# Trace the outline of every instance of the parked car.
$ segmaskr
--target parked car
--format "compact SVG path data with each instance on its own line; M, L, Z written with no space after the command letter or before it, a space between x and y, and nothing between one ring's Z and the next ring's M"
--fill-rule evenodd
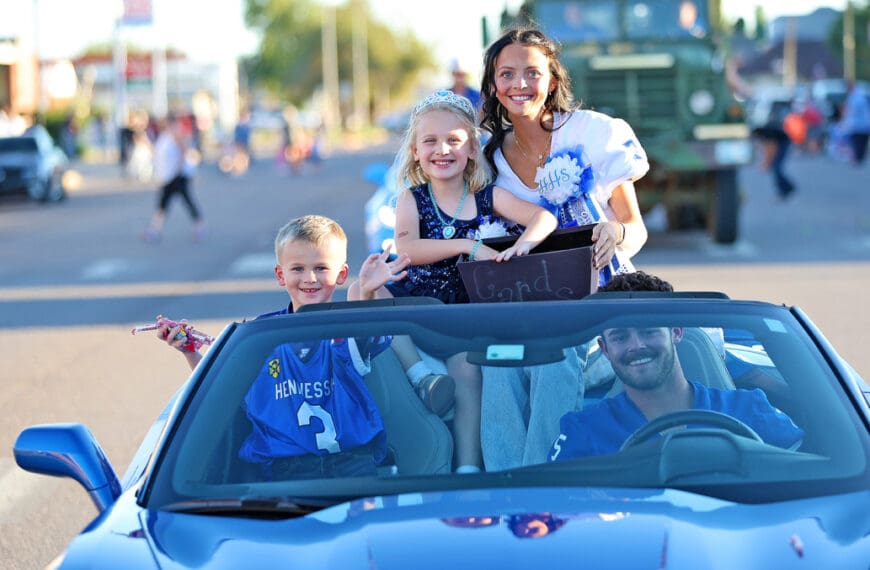
M152 427L121 480L93 435L83 424L38 425L23 430L13 446L17 465L31 472L72 478L87 489L99 514L71 543L59 563L60 568L283 568L402 569L568 567L613 568L867 568L870 550L870 390L799 308L730 299L718 294L604 293L573 301L444 305L427 298L310 305L295 313L228 325ZM470 474L454 474L451 417L429 413L413 390L393 350L349 352L350 360L327 359L325 349L354 338L357 347L397 335L407 336L434 362L456 353L483 369L485 387L491 370L524 373L548 366L541 382L577 382L560 365L579 348L594 345L604 333L612 343L659 334L673 342L656 351L649 342L617 362L650 379L679 365L695 392L725 399L749 395L766 405L745 415L697 411L661 415L649 423L635 410L635 420L643 426L614 453ZM242 450L261 430L252 393L262 387L265 401L303 398L297 412L280 415L287 428L273 438L316 446L320 452L293 456L296 471L283 470L285 458L253 463ZM715 345L701 328L743 332L781 376L778 384L738 392ZM364 445L343 447L338 443L356 430L336 423L322 394L350 382L327 364L349 366L351 359L364 382L355 386L376 405L353 416L361 421L381 420L385 429ZM767 417L787 415L801 435L788 446L771 443L745 423ZM383 458L369 474L320 473L323 458L353 460L379 450ZM297 362L320 362L311 375ZM577 400L585 411L605 404ZM595 375L587 368L582 379L591 384ZM589 438L603 436L590 424Z
M32 199L42 202L57 202L66 198L66 192L63 185L63 176L69 161L64 153L54 142L47 130L42 125L35 125L27 129L22 136L0 137L0 193L26 192Z

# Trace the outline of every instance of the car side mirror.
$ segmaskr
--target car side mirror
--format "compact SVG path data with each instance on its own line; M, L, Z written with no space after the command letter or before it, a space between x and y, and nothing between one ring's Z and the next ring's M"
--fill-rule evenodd
M20 433L14 445L14 457L20 468L33 473L74 479L87 490L100 513L116 501L121 493L121 487L117 476L100 445L86 426L76 423L69 424L51 424L31 426Z

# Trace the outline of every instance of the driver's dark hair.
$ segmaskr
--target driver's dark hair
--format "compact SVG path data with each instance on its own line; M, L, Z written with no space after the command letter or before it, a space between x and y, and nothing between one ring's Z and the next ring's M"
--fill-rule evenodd
M509 45L516 44L541 50L548 60L550 73L555 80L555 88L548 96L544 104L545 114L556 112L567 112L578 108L574 102L569 74L559 60L560 46L535 27L524 25L508 29L487 48L484 57L484 65L481 88L482 107L481 127L492 134L484 148L484 155L496 176L498 172L494 160L494 152L501 147L507 134L513 128L507 112L496 97L496 62L503 49ZM552 130L556 130L560 125L554 124Z
M673 286L668 282L663 280L656 276L641 271L637 271L632 273L621 273L616 275L605 285L599 288L597 292L632 291L649 291L670 292L674 291Z

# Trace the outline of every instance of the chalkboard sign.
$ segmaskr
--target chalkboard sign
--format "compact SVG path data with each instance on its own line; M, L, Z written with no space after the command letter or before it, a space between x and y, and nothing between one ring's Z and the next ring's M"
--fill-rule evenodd
M460 263L458 267L464 284L472 302L514 302L540 300L577 299L584 297L597 289L598 272L592 268L591 225L555 231L529 255L513 258L507 262L484 261ZM485 239L485 244L501 252L514 243L516 237Z

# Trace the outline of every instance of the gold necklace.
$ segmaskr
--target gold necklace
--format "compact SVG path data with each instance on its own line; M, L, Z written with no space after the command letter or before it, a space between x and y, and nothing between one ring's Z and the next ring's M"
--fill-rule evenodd
M548 137L545 149L541 152L536 154L537 159L536 164L537 167L541 167L546 163L546 159L549 155L552 137L552 131L548 131ZM513 131L513 137L518 149L522 155L527 161L531 160L515 130Z

